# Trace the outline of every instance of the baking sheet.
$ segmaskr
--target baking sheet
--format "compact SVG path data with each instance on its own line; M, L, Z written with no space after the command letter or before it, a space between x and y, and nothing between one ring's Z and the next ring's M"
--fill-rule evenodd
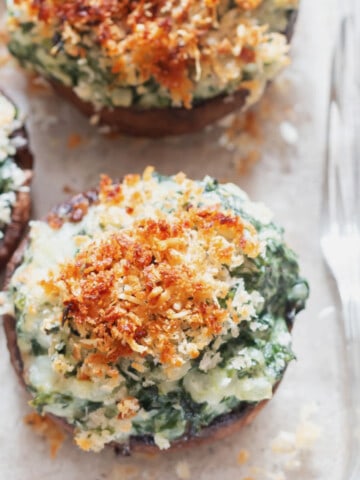
M87 120L36 81L30 80L10 61L0 68L0 86L28 113L28 127L36 160L33 188L33 218L41 217L54 204L77 192L96 184L100 173L105 172L116 178L128 172L141 172L149 163L162 173L171 174L181 170L191 177L199 178L207 174L237 183L255 199L266 202L274 211L275 219L286 227L287 240L299 254L303 273L311 282L312 294L306 310L300 314L294 329L294 348L298 358L289 368L276 396L249 427L223 441L192 450L158 455L154 457L138 456L127 458L117 457L111 449L96 454L80 452L68 438L54 460L50 458L48 444L22 423L28 410L26 398L9 363L3 332L0 332L0 372L1 384L0 407L0 480L65 479L73 480L164 479L178 478L260 480L265 479L326 480L343 478L347 445L346 393L343 350L336 291L324 267L319 246L319 223L321 204L321 178L324 148L325 115L328 92L330 57L338 13L336 0L302 0L300 15L293 44L293 64L267 91L264 99L251 116L246 117L246 132L240 133L237 125L245 119L227 119L221 124L200 134L154 141L104 135L89 125Z

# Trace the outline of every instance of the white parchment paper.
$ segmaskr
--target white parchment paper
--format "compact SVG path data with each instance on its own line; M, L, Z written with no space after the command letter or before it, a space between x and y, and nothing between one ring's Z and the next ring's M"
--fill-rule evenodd
M29 410L26 396L18 383L9 361L2 329L0 333L0 480L76 480L165 479L188 478L206 480L285 480L340 480L344 469L346 446L346 392L342 341L336 291L324 267L319 246L319 223L321 204L321 182L324 148L325 119L329 82L330 55L338 18L335 0L302 0L301 11L293 43L293 64L267 91L264 99L255 110L256 128L244 133L237 132L232 119L200 134L156 141L120 137L108 138L100 134L80 114L49 91L32 82L11 62L0 68L0 85L27 113L31 144L36 160L33 188L33 218L42 217L51 206L76 192L97 184L99 174L105 172L116 178L128 172L141 172L147 164L154 165L159 172L170 174L182 170L189 176L199 178L207 174L237 183L249 193L253 199L266 202L274 212L276 221L285 226L289 244L299 253L303 274L310 280L312 293L307 310L300 314L294 329L294 348L298 359L289 368L276 396L249 427L221 442L189 451L158 455L154 457L138 456L127 458L117 457L111 449L95 454L80 452L68 438L55 460L50 459L48 444L23 424L23 417ZM289 453L273 452L273 439L288 439ZM304 409L313 411L304 439L299 428L304 428ZM303 446L293 454L291 445L297 433L303 440ZM241 465L237 456L242 448L248 452L250 458ZM311 447L312 439L321 430L321 434Z

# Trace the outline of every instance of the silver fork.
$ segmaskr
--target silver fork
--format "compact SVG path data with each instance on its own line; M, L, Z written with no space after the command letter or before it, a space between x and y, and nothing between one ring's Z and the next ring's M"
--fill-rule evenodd
M339 291L342 307L343 328L346 350L348 397L348 418L350 429L350 446L348 451L346 480L360 480L360 423L359 419L360 405L360 53L360 5L358 0L354 0L350 6L350 11L342 21L333 58L331 91L328 115L326 156L321 245L325 259L336 281Z

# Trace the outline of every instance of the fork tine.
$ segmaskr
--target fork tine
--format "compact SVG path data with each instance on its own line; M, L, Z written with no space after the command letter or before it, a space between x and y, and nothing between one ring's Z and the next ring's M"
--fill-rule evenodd
M339 40L336 45L332 64L331 75L330 100L328 108L327 123L327 130L325 164L325 179L323 195L323 213L324 227L335 226L335 221L338 216L336 210L340 207L341 195L339 199L340 185L338 178L337 169L336 165L339 157L340 141L340 106L341 102L340 97L340 93L342 90L342 75L344 60L341 52L343 49L343 41L344 35L343 31L344 27L344 20L341 25Z
M357 37L360 23L357 16L348 16L342 20L333 59L331 79L331 90L328 116L325 184L324 189L324 216L329 224L334 223L340 229L346 229L350 231L359 231L360 194L358 195L360 188L360 169L358 160L360 153L360 145L356 140L357 132L360 132L360 117L359 113L360 105L360 90L357 86L356 77L360 62L357 61L357 55L355 38ZM357 1L356 10L360 15L360 6Z
M354 124L354 131L360 133L360 64L358 51L354 51L357 56L355 59L354 92L354 103L355 107ZM353 7L354 15L353 19L354 25L354 44L359 47L360 43L360 4L358 0L353 0ZM354 141L354 158L356 177L356 187L358 192L360 192L360 141ZM358 212L360 212L360 193L357 195L356 210Z

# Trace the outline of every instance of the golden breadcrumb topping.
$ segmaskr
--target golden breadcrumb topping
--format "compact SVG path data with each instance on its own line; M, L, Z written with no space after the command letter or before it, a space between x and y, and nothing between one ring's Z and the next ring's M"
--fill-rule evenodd
M252 10L256 8L261 4L263 0L236 0L236 3L237 5L245 10Z
M139 410L140 409L140 405L138 399L134 397L127 397L123 399L117 404L118 413L119 411L118 418L123 419L128 419L134 417Z
M34 21L42 36L49 39L54 43L50 53L55 57L62 48L71 57L85 58L91 45L99 47L107 61L103 64L114 76L118 85L142 85L152 79L169 91L173 101L190 108L195 87L199 79L218 78L220 86L239 79L242 68L247 64L255 62L268 62L261 58L266 53L261 45L277 42L267 32L267 28L247 16L248 12L256 9L262 4L262 0L237 0L231 7L226 0L145 0L138 1L122 0L15 0L15 4L25 15L24 19ZM12 18L12 29L16 28L17 18Z
M137 218L139 210L146 208L147 199L141 197L140 191L144 189L139 176L127 176L122 184L113 184L109 178L104 176L100 184L99 203L108 207L126 205L127 214L135 217L131 227L103 233L80 249L74 259L61 264L59 272L41 283L47 294L60 298L64 307L63 324L78 334L71 339L72 357L83 363L76 373L81 380L103 375L116 376L119 372L110 366L122 357L132 357L134 369L142 371L142 357L151 356L158 363L171 367L179 367L192 358L196 358L215 336L221 333L224 323L230 316L236 324L241 318L227 300L230 286L228 270L225 266L238 262L242 255L254 258L261 252L255 228L230 211L224 210L220 205L194 206L185 200L192 194L199 194L199 185L180 174L175 179L181 184L186 184L188 190L179 198L178 207L170 214L157 209L155 217ZM152 183L151 170L146 170L142 181ZM220 306L219 299L223 299L229 307ZM134 187L130 196L125 190L130 186Z

